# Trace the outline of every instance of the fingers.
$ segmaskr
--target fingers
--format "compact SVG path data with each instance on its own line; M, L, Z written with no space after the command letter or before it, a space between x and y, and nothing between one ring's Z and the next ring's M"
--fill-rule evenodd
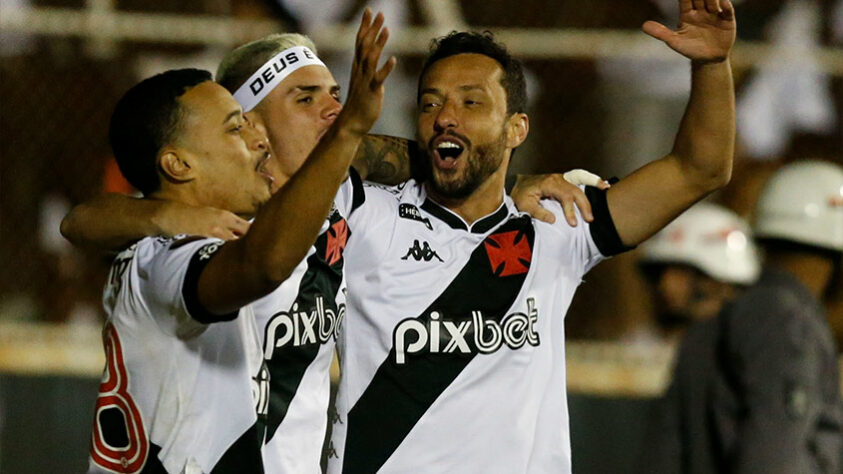
M394 69L397 63L397 59L392 55L386 62L379 71L375 74L374 79L375 82L378 86L383 84L386 79L389 75Z
M642 26L643 32L655 38L665 42L669 41L674 32L667 27L660 23L653 21L646 21Z
M368 6L364 11L362 16L360 25L358 29L355 41L355 50L356 56L360 57L359 56L360 49L362 45L363 39L366 35L368 33L371 21L371 17L372 13Z
M568 182L576 186L583 185L597 187L601 187L604 183L607 184L601 177L586 170L580 169L575 169L564 173L563 178Z
M228 211L209 208L208 209L214 216L209 218L212 221L206 232L201 232L201 234L207 233L208 236L218 238L224 240L235 240L241 238L248 232L250 225L248 221Z
M518 204L518 209L523 212L525 212L535 219L551 224L555 223L555 218L554 214L541 206L540 202L537 200L523 201Z
M366 8L364 12L360 27L359 27L355 44L355 62L360 65L368 56L371 52L371 46L381 32L381 28L385 20L382 13L378 13L373 20L371 18L372 14L370 9Z
M562 204L563 211L565 215L567 223L572 227L577 227L577 220L576 213L574 208L574 204L569 200L565 200Z
M710 13L720 13L722 10L720 6L720 0L706 0L705 3L706 11Z
M367 56L364 64L364 71L373 71L373 75L376 75L376 70L384 47L389 36L389 29L384 27L383 29L378 32L377 36L370 45L367 45L364 54Z
M719 0L721 11L719 15L722 19L729 20L734 19L734 8L730 0Z
M706 12L714 14L719 14L723 13L724 9L721 4L721 0L692 0L691 5L694 10L706 11ZM680 9L684 6L681 4L686 2L680 2ZM686 10L682 9L683 13Z
M586 221L591 222L593 218L590 205L583 191L563 178L562 175L556 174L548 175L544 180L541 187L541 192L543 197L548 197L555 200L561 204L567 220L569 224L574 228L577 224L577 220L574 205L576 204Z
M250 223L247 221L235 215L232 223L230 223L229 229L233 235L237 238L244 236L248 231L250 227Z
M372 75L371 87L373 91L380 87L398 61L391 57L381 69L377 71L377 66L380 61L380 57L389 38L389 29L383 26L385 21L384 15L379 12L370 23L363 21L358 32L358 40L355 61L363 73ZM367 8L364 14L365 19L371 18L371 11Z
M576 205L584 219L588 222L592 222L594 218L590 202L584 193L580 191L574 194L573 198Z

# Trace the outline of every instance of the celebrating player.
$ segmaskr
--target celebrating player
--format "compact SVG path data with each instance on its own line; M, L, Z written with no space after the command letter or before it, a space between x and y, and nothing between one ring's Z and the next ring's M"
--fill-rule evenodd
M335 201L336 205L307 256L273 294L253 304L267 367L264 381L270 388L264 462L269 472L319 472L319 454L327 423L328 385L328 367L333 349L333 334L344 312L343 249L351 230L346 227L344 217L361 189L356 174L352 171L352 179L344 183ZM218 81L228 88L248 111L245 115L271 137L275 156L264 167L273 177L272 190L282 189L339 114L338 87L330 73L316 57L312 41L300 35L285 34L270 36L238 48L226 57L218 72ZM225 239L245 235L249 224L228 211L174 202L136 199L111 195L78 207L64 221L62 231L78 243L94 242L95 246L114 247L148 234L209 233ZM408 173L408 156L411 145L405 140L368 136L363 139L354 166L384 182L392 182ZM588 215L589 205L581 191L572 185L561 182L549 187L522 187L528 195L547 191L560 200L572 216L574 202ZM580 173L570 179L598 184L600 179ZM300 53L308 56L295 56L295 64L287 55Z
M298 270L327 219L340 238L344 220L335 216L334 198L360 142L380 113L384 81L396 63L392 58L380 69L376 67L388 35L380 15L373 20L367 11L359 31L347 107L338 115L304 164L271 199L272 176L266 170L270 155L265 135L251 125L230 93L214 82L208 72L193 70L170 71L141 82L126 94L115 108L109 135L121 172L149 198L222 209L244 217L256 216L247 236L228 243L206 238L145 238L122 253L114 261L104 297L108 319L103 333L108 362L97 402L89 472L264 472L262 456L270 394L261 338L264 326L255 321L256 309L286 296L276 288ZM315 324L313 313L293 305L288 320L278 317L278 339L324 339L334 325ZM285 51L284 59L304 71L319 61L303 47ZM333 293L328 301L316 300L319 312L339 318ZM341 255L343 240L335 253L311 257L330 268ZM266 466L271 473L282 468Z
M364 202L348 219L356 233L346 248L348 289L347 314L338 344L342 371L328 472L571 472L571 462L565 387L564 316L582 276L602 259L642 242L699 199L729 182L734 142L734 93L728 55L736 36L733 6L726 0L681 0L681 25L676 31L649 21L643 29L691 60L693 89L672 153L641 168L606 191L588 190L594 216L593 223L576 227L535 221L517 211L503 191L504 177L513 149L522 143L528 132L523 74L518 63L486 35L457 33L440 40L427 58L419 82L418 141L427 156L425 182L411 181L392 190L367 187ZM557 217L563 216L558 204L546 204Z

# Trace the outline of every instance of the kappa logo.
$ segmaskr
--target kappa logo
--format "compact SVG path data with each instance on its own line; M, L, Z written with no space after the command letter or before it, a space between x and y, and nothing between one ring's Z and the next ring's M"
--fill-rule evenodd
M511 231L498 234L494 234L489 236L484 243L492 270L499 277L523 274L529 270L529 265L531 261L532 253L529 243L523 235L519 235L519 231Z
M416 221L423 223L429 230L432 230L432 226L429 219L422 216L418 208L414 205L406 203L402 203L399 207L399 217Z
M428 262L435 258L441 262L443 261L436 251L432 250L426 240L421 246L418 240L414 240L414 244L409 249L407 254L400 259L405 260L412 256L417 261L423 261Z

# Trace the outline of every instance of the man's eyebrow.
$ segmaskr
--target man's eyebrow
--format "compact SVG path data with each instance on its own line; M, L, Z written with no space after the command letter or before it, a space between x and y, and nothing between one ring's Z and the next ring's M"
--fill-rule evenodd
M461 91L467 91L476 90L485 91L485 89L482 85L478 84L470 84L461 86L457 88ZM441 95L441 91L436 88L426 88L421 90L421 95L429 93L432 94L437 94Z
M291 94L301 92L316 92L322 89L324 87L321 85L297 85L289 88L288 94ZM329 87L330 90L334 90L334 88L340 88L335 84Z
M242 111L238 108L228 113L222 123L225 124L234 117L240 115Z

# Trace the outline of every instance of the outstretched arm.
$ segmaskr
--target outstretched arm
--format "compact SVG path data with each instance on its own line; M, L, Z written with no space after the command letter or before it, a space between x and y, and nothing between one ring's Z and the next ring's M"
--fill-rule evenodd
M729 0L680 0L681 15L679 28L675 31L650 20L643 27L644 32L663 41L674 50L691 59L692 83L690 98L671 153L660 160L649 163L613 186L607 196L610 213L623 243L630 246L636 245L656 232L687 208L711 192L727 184L730 179L735 137L735 107L734 90L728 55L734 42L736 29L734 10Z
M196 207L172 201L136 198L122 194L111 193L98 196L91 200L75 206L61 222L61 234L76 246L105 250L117 251L144 237L152 235L172 236L178 234L198 235L228 240L239 238L247 232L249 227L249 222L228 211L207 207Z
M62 221L61 232L74 245L108 251L117 251L140 239L152 235L172 236L179 234L199 235L227 240L232 240L243 236L249 230L249 222L228 211L207 207L196 207L176 202L133 197L109 192L74 207ZM369 134L363 137L352 164L362 178L382 184L393 185L410 179L410 159L418 152L414 141L396 137Z
M302 166L278 192L260 210L244 238L225 244L203 270L198 281L198 300L205 309L214 314L227 314L270 292L285 280L305 256L315 240L332 206L334 198L360 143L380 114L384 91L383 83L396 64L395 59L391 57L381 69L377 69L380 56L388 37L388 30L383 27L384 19L381 13L372 20L371 12L367 8L357 35L355 58L346 106Z
M367 135L363 140L352 164L363 179L386 185L396 185L411 178L411 160L417 156L418 150L415 141L396 137L381 135Z

